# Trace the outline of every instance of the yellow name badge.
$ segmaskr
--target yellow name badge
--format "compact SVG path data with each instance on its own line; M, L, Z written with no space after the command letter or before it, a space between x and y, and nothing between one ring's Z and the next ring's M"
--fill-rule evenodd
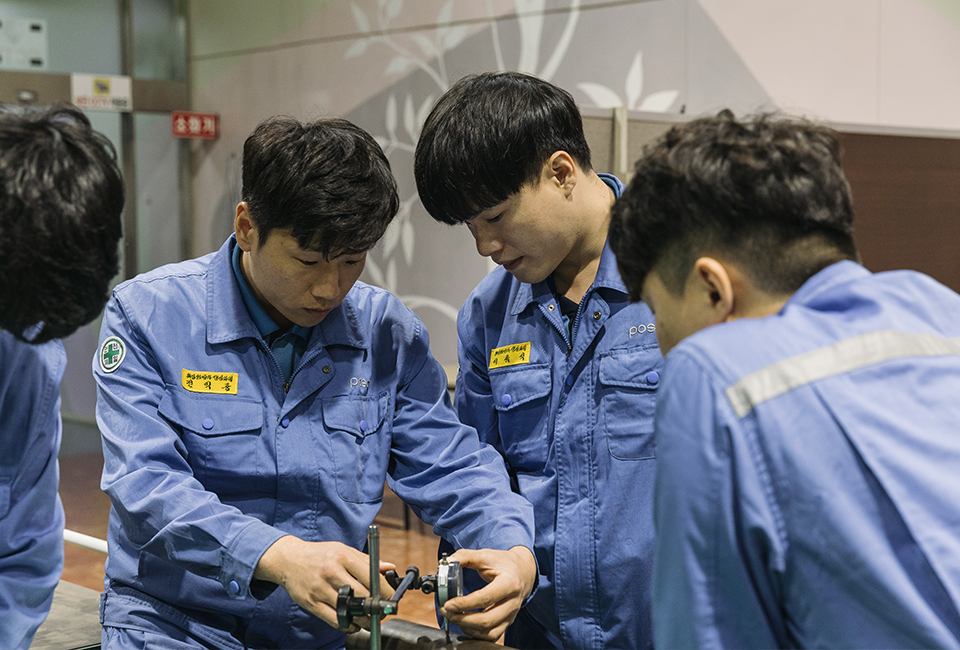
M238 373L194 371L182 369L182 387L189 391L199 393L205 393L237 395Z
M528 364L530 361L530 354L531 342L526 342L502 347L491 350L490 362L489 369L504 367L522 364Z

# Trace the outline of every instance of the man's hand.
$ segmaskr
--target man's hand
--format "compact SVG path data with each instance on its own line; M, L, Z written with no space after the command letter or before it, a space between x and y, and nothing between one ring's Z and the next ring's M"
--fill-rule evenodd
M347 583L354 589L354 596L369 596L369 556L339 542L307 542L288 534L271 545L261 558L254 572L255 579L273 582L283 587L297 604L334 627L338 626L336 608L339 587ZM381 598L387 599L394 593L382 574L395 567L392 563L380 562L380 584ZM359 625L369 622L364 619L355 618L349 632L357 631Z
M469 636L495 642L514 620L521 606L533 590L537 575L537 566L532 552L525 547L517 546L507 551L485 549L479 550L460 549L448 559L460 562L462 568L471 568L477 570L482 578L489 583L482 589L448 601L440 612Z

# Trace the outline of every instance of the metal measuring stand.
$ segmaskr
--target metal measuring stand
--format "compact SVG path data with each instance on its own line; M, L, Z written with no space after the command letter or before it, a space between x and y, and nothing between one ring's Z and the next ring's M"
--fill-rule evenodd
M388 613L396 613L396 607L390 603L381 603L380 599L379 568L379 526L371 525L368 530L368 550L370 561L369 571L370 589L370 599L376 606L370 616L371 626L371 650L377 650L381 649L380 629L381 617L387 614L389 609L393 609Z
M393 596L385 601L380 598L379 574L379 526L371 525L368 529L368 553L370 560L370 594L368 598L354 597L352 587L345 585L341 586L338 592L337 606L338 628L345 631L351 627L353 616L370 616L370 650L381 650L381 619L385 616L398 613L399 600L410 587L418 589L427 594L436 592L438 606L442 607L447 600L462 595L462 582L459 562L449 562L445 554L441 559L437 574L420 577L418 568L414 566L408 567L404 578L401 582L395 571L387 571L386 578L395 589ZM445 619L446 642L450 644L449 629L449 621Z

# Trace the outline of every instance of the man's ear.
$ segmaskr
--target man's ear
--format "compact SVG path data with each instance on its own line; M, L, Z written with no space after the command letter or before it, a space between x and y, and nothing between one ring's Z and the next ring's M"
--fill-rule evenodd
M545 164L542 174L541 182L551 182L561 189L565 194L569 194L573 189L578 179L577 166L570 154L562 150L553 153Z
M250 252L253 241L256 237L256 228L253 223L252 218L249 211L247 202L243 201L238 204L236 209L235 224L235 232L238 245L243 252Z
M710 257L701 257L694 262L693 279L707 298L708 308L712 315L712 320L716 323L724 322L732 319L735 307L735 293L730 271L722 262Z

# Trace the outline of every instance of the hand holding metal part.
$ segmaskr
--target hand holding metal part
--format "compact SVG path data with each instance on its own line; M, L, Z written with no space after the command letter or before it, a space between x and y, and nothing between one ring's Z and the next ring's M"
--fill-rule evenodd
M440 613L448 618L451 626L456 625L462 634L478 639L496 641L514 620L518 612L535 587L537 579L537 565L532 551L528 547L516 546L508 550L484 549L459 549L449 559L459 562L461 569L474 569L487 585L464 596L449 600L442 608Z

